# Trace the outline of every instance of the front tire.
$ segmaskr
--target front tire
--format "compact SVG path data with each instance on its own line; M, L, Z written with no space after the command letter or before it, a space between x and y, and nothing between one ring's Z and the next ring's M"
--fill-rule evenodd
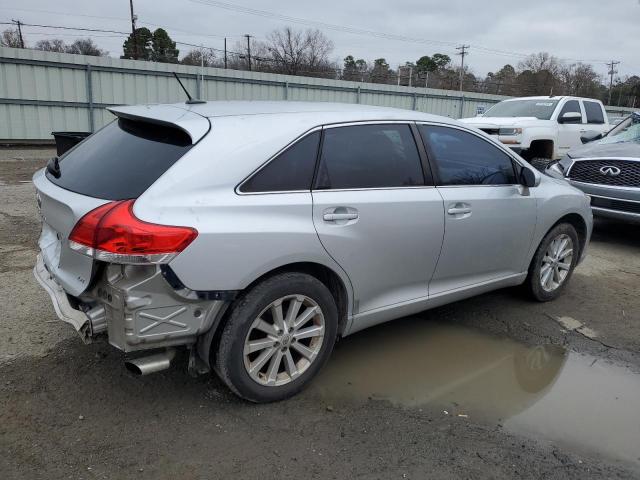
M337 336L338 316L335 300L327 287L313 276L294 272L276 275L259 283L236 301L223 328L215 360L217 370L222 379L234 393L247 400L258 403L263 403L281 400L291 397L303 389L326 363L332 351Z
M541 302L553 300L559 296L566 286L580 257L580 247L579 238L575 229L571 224L562 223L557 225L543 238L532 260L526 282L529 290L534 299Z

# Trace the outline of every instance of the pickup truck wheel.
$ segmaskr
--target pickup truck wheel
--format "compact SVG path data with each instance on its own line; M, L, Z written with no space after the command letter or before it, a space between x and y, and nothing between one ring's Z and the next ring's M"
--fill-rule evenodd
M558 297L566 286L571 276L580 256L578 236L574 227L567 223L561 223L553 228L543 239L538 248L531 263L526 283L530 292L535 300L542 302L550 301Z
M540 171L544 171L552 161L552 159L541 157L534 157L529 160L530 164L535 168Z
M294 395L304 388L328 360L336 340L338 320L337 308L333 296L324 284L312 276L300 273L283 273L267 279L257 285L236 301L223 328L215 361L220 376L233 392L247 400L258 403L282 400Z

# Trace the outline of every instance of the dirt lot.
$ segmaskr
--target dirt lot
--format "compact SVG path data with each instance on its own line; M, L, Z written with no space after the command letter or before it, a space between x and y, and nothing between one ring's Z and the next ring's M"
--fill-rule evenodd
M533 304L517 289L499 291L359 333L340 342L328 367L310 389L288 402L259 406L238 401L215 377L189 378L183 356L170 371L139 379L124 371L121 354L105 344L84 345L71 328L57 320L49 299L31 276L39 227L30 176L52 152L48 150L0 150L0 422L0 470L2 479L45 478L290 478L640 478L640 423L637 412L640 381L640 228L619 223L597 222L588 258L577 270L563 298L548 304Z

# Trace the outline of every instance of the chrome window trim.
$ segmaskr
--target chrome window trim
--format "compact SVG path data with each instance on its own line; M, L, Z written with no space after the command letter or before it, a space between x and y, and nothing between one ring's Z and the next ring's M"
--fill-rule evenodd
M259 195L280 194L303 193L309 193L313 191L350 191L373 190L403 189L406 188L436 188L432 185L424 185L401 187L381 187L367 188L345 189L313 189L282 191L246 192L241 191L242 186L262 169L266 167L270 162L274 160L282 153L299 141L303 140L307 136L317 131L321 131L325 129L365 125L396 124L405 124L409 126L416 123L416 120L402 120L394 119L392 120L370 120L341 122L319 125L307 131L289 143L254 170L236 185L234 192L238 195Z

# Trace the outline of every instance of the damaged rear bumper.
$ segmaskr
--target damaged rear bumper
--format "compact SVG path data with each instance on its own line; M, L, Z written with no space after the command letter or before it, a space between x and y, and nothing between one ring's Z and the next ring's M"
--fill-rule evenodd
M78 331L85 342L89 341L89 317L82 311L73 308L65 291L51 275L45 265L41 254L38 254L36 264L33 271L35 277L38 282L49 295L52 301L57 316L63 321L71 325Z
M213 299L207 295L184 288L176 289L167 282L159 266L144 266L105 264L90 288L78 297L70 298L48 270L40 254L33 272L38 281L49 294L58 317L75 328L86 342L98 334L106 332L110 344L124 352L128 352L184 345L195 345L199 338L208 333L215 327L229 302L225 299ZM203 358L207 364L209 358Z

